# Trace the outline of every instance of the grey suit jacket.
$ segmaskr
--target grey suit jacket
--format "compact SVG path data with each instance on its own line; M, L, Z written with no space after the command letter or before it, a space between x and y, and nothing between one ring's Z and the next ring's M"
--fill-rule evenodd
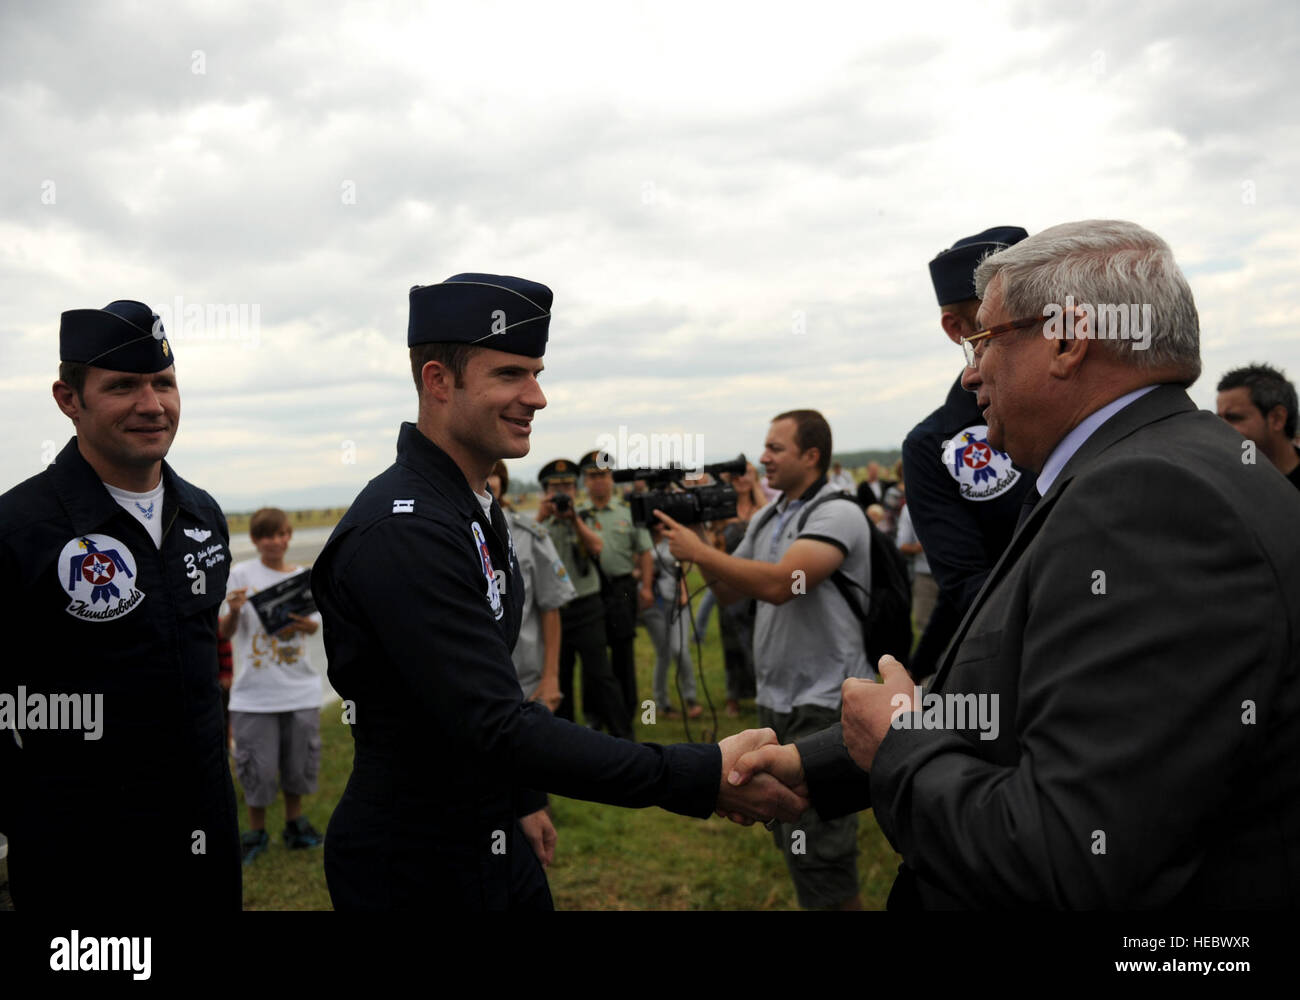
M995 697L1000 726L996 739L982 739L975 728L892 729L882 743L869 778L849 761L837 727L800 742L813 803L825 817L874 803L878 822L913 873L922 906L1055 908L1266 907L1300 905L1300 495L1261 454L1255 465L1243 462L1242 437L1213 415L1196 409L1182 388L1166 385L1135 401L1100 427L1076 453L1014 537L945 652L929 694Z

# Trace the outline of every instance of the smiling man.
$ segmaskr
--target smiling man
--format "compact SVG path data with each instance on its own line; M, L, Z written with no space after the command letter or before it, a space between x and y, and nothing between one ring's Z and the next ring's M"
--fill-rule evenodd
M523 609L522 576L507 522L485 483L496 460L527 455L533 415L547 404L539 385L553 293L546 286L508 275L459 274L440 284L411 289L408 342L419 401L418 422L401 426L396 463L368 484L333 533L313 568L313 589L323 617L330 681L343 698L355 741L354 770L326 833L325 866L331 897L337 909L550 909L552 902L543 871L555 849L556 835L545 810L545 791L627 806L657 805L685 815L706 816L715 809L759 817L798 815L807 803L774 781L742 799L721 779L744 751L775 739L770 731L749 731L712 745L657 746L616 739L554 717L541 703L524 701L511 656Z
M761 766L809 787L815 810L828 817L871 803L883 831L906 862L890 898L891 908L1294 908L1300 893L1300 537L1300 496L1265 462L1244 462L1240 436L1214 415L1197 409L1184 390L1200 375L1198 316L1190 289L1165 241L1130 222L1092 221L1055 226L985 259L975 273L982 302L964 376L989 426L988 440L1036 477L1036 497L954 637L920 706L907 673L887 658L881 661L882 685L846 681L842 725L787 747L762 750L741 762L739 778ZM1149 305L1154 327L1147 349L1094 321L1111 304ZM1077 304L1073 339L1051 336L1043 317L1072 298ZM1001 727L991 736L971 710L997 712Z
M225 754L224 725L216 676L217 613L229 570L226 521L215 500L176 475L164 460L178 429L180 402L171 344L149 306L122 299L103 308L67 311L61 317L59 378L52 396L77 433L46 470L0 497L0 567L10 587L0 627L16 649L43 651L0 659L0 695L24 691L54 698L92 696L103 704L100 736L0 715L0 828L10 836L11 889L16 908L80 911L107 906L161 912L239 910L241 891L234 795Z

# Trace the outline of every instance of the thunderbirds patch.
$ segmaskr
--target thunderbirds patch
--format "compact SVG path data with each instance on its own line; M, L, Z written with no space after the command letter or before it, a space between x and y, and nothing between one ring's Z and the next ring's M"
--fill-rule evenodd
M973 501L986 501L1002 495L1018 481L1020 474L1007 454L995 448L987 442L987 425L972 425L959 432L943 445L942 460L947 471L957 482L962 496Z
M136 561L127 546L113 537L101 534L89 534L72 539L64 546L57 562L60 583L72 599L65 611L84 621L110 621L126 615L142 601L145 595L136 584Z

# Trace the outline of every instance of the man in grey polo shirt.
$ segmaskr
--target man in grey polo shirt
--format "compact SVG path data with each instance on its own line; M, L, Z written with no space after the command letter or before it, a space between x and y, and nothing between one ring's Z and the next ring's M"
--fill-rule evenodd
M835 724L839 720L842 681L850 677L875 677L864 650L861 622L830 578L838 572L853 585L864 613L870 585L870 533L859 505L836 499L818 504L801 526L801 513L819 497L840 492L826 479L831 457L831 431L823 415L811 409L778 414L770 426L762 459L769 485L782 491L779 498L755 514L741 543L731 556L712 548L694 532L659 512L674 557L695 562L723 606L748 598L757 599L754 647L759 725L772 727L783 744ZM793 878L800 905L808 909L861 909L857 871L857 822L855 814L825 823L810 809L795 823L780 823L772 830Z

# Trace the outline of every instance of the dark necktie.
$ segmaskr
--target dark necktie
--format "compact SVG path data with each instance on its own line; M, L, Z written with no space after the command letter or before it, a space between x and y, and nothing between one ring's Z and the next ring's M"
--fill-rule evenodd
M1028 518L1041 497L1035 485L1028 493L1025 498L1019 513L1016 529L1018 531Z

